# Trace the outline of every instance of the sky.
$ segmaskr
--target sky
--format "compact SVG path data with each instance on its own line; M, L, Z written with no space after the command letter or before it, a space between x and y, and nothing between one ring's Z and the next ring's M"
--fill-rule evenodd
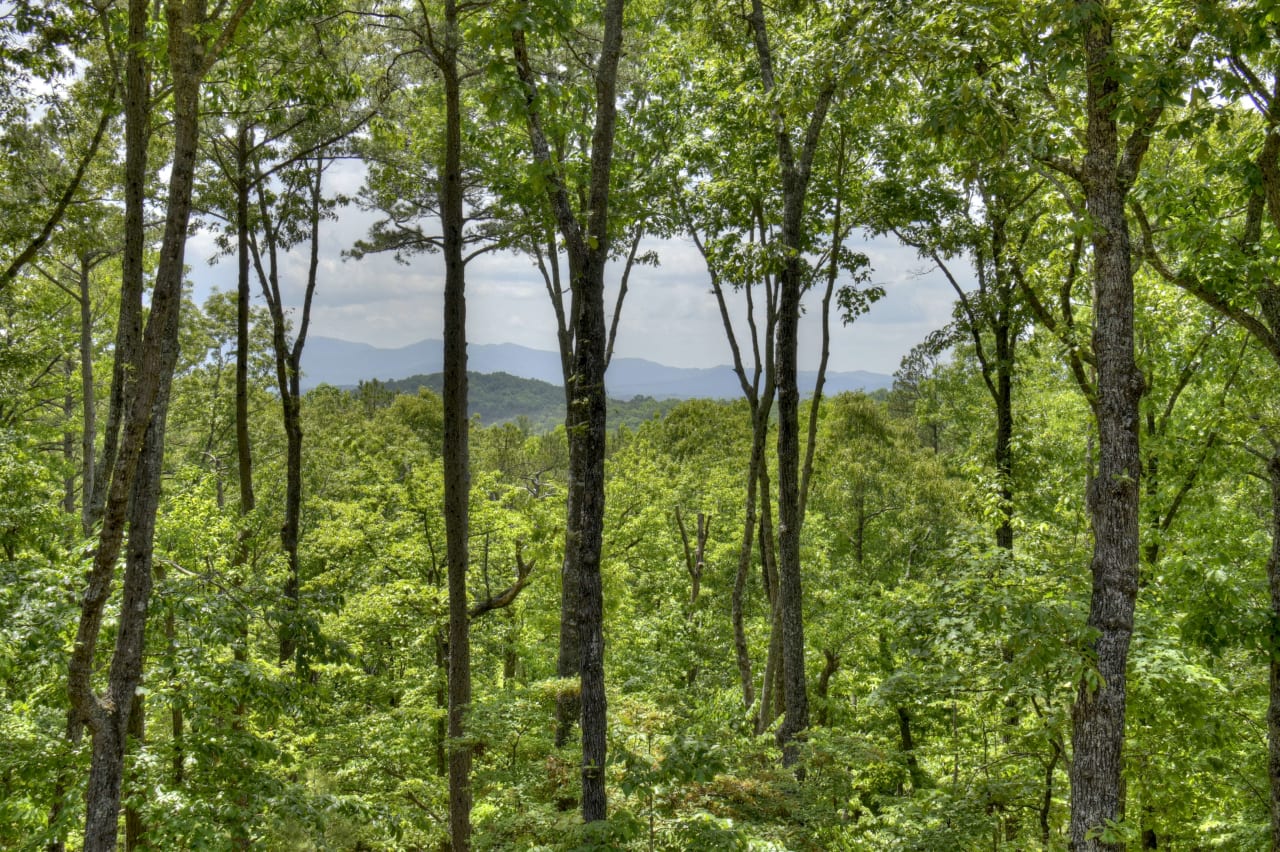
M392 348L442 336L444 262L438 254L410 257L410 265L399 264L388 254L349 259L342 254L365 233L375 217L353 206L340 211L338 220L322 225L320 271L309 334ZM633 268L615 348L615 357L636 357L678 367L710 367L731 363L731 354L703 260L689 239L653 240L641 247L657 251L660 265ZM848 328L833 317L829 369L836 371L864 370L892 374L911 347L950 320L954 294L938 270L892 238L850 241L871 258L874 282L886 287L886 296ZM507 253L489 253L469 263L467 272L468 340L473 343L511 343L555 352L555 318L540 274L529 257ZM236 288L234 256L209 263L217 254L212 232L200 231L188 241L187 259L200 301L214 289L227 291ZM306 272L306 257L297 252L283 260L282 295L287 305L300 305ZM815 308L801 321L800 369L817 368L821 332ZM329 190L355 195L362 179L362 170L351 164L328 178ZM608 271L606 300L611 314L621 264ZM742 335L745 312L740 303L735 321Z

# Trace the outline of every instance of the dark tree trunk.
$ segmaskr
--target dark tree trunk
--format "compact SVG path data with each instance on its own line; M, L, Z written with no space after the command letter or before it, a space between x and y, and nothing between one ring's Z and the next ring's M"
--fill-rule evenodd
M1134 360L1134 295L1125 199L1137 165L1127 155L1122 175L1115 115L1119 90L1110 14L1097 3L1082 2L1087 81L1087 149L1081 174L1093 230L1095 309L1093 348L1097 362L1098 471L1087 492L1095 543L1091 569L1093 580L1088 626L1098 634L1093 646L1097 664L1096 676L1082 678L1073 709L1073 757L1070 768L1072 808L1069 837L1072 852L1122 849L1124 844L1106 843L1094 836L1107 822L1122 819L1122 751L1125 724L1126 668L1138 582L1138 509L1141 468L1138 429L1142 379Z
M557 674L562 680L577 679L580 673L582 656L579 640L579 625L581 574L579 566L580 550L579 545L580 531L576 525L579 491L571 481L566 496L566 525L564 555L561 566L560 633L557 662ZM573 724L579 719L581 712L581 697L579 689L561 690L557 698L555 743L557 748L563 747L568 743ZM566 422L567 435L572 436L579 420L574 408L572 371L566 374L566 393L570 397ZM571 459L575 447L570 440Z
M994 454L1000 501L1001 520L996 532L996 544L998 548L1011 553L1014 547L1013 516L1013 407L1012 383L1014 363L1014 338L1006 307L1001 310L998 320L993 327L996 353L996 393L995 397L996 421Z
M1270 815L1273 841L1272 849L1280 848L1280 651L1273 645L1269 667L1269 702L1267 714L1268 748L1268 773L1270 781ZM1267 574L1273 623L1280 623L1280 452L1276 452L1268 461L1267 470L1271 493L1271 526L1272 542L1267 564Z
M605 779L607 712L604 675L603 606L600 567L604 510L604 461L606 446L606 401L604 381L608 334L603 301L603 280L609 245L609 190L616 118L616 81L621 51L624 0L607 0L603 12L603 37L596 72L595 123L591 145L591 168L585 231L575 215L562 177L554 168L539 112L536 78L530 65L522 29L513 32L516 66L525 89L528 123L535 160L554 172L548 183L549 200L568 253L573 305L571 327L574 337L569 415L569 510L566 539L566 568L570 565L568 551L575 550L577 574L577 631L580 660L582 746L582 812L585 823L607 818Z
M303 303L294 340L290 346L279 280L280 234L267 203L263 175L256 175L261 224L267 249L268 265L264 270L259 253L253 252L260 282L272 321L272 337L286 442L286 484L284 518L280 532L281 544L288 560L288 573L283 590L283 609L279 638L279 660L282 665L292 659L300 676L306 669L306 650L302 644L301 575L299 547L302 500L302 455L303 433L301 417L300 362L309 326L312 301L318 280L319 258L319 227L321 219L322 185L325 160L322 152L315 156L314 169L307 181L309 260ZM302 158L305 168L311 168L310 160Z
M744 524L738 562L731 599L731 615L735 652L744 708L749 709L755 701L751 658L744 625L744 595L752 561L754 530L756 523L756 512L758 469L764 453L764 438L758 438L753 416L753 437L747 477Z
M137 368L142 331L145 249L145 202L151 110L150 106L151 92L150 68L145 47L149 3L144 0L129 0L128 40L130 47L126 54L124 98L125 129L124 206L121 300L106 424L103 431L103 451L94 481L89 514L91 527L102 519L119 448L120 432L127 404L127 389Z
M470 473L469 469L465 280L463 252L464 211L461 166L461 125L460 88L457 64L458 38L458 9L456 0L445 0L445 25L443 51L439 66L444 84L446 113L445 130L445 158L440 193L440 201L445 265L443 397L444 415L443 454L449 624L448 687L449 823L452 852L465 852L470 846L472 797L471 782L472 750L464 741L465 718L471 698L471 678L467 586Z
M824 727L829 724L829 701L830 681L839 669L841 661L839 655L828 649L823 649L825 661L816 690L819 700L819 706L816 723Z
M605 819L606 807L604 770L606 749L606 709L603 662L603 609L600 561L603 530L604 492L604 461L606 433L606 401L604 383L603 257L596 269L583 275L583 288L576 303L578 338L575 353L575 407L580 413L578 428L570 443L570 478L580 491L576 503L577 516L579 580L579 642L581 653L581 719L583 743L583 815L586 822Z
M128 852L145 848L146 825L136 805L127 805L125 809L125 847ZM145 738L145 699L143 695L135 693L129 719L128 738L134 748L141 747Z
M915 751L915 746L912 733L910 712L903 706L898 706L896 710L899 726L900 743L914 791L918 791L927 787L927 779L918 761Z
M796 763L799 753L794 741L809 725L805 668L800 555L800 538L803 508L800 477L799 392L797 379L798 324L804 283L801 253L805 247L804 208L813 158L835 87L829 83L818 92L805 132L804 141L798 159L789 128L776 102L771 108L781 174L783 203L781 237L786 254L780 278L775 364L779 410L777 447L779 496L778 559L779 584L778 591L783 691L786 713L776 735L786 766ZM752 0L750 20L763 88L771 97L777 89L762 0Z
M447 741L448 729L448 652L446 635L438 628L435 632L435 653L437 670L435 695L436 707L441 713L434 722L434 758L436 775L447 778L448 770Z
M146 621L152 586L152 548L156 511L158 507L168 393L165 387L159 396L133 482L133 491L129 504L129 532L119 628L110 671L107 697L100 703L101 721L93 726L93 748L86 803L85 850L110 850L116 847L125 753L130 730L141 731L141 725L133 726L132 711L142 707L135 699L141 682ZM172 348L176 357L176 321Z
M237 135L236 163L237 167L236 182L237 282L236 351L235 376L235 425L240 502L240 513L242 518L255 508L248 410L248 368L250 353L249 325L251 293L250 277L249 214L250 197L249 146L249 128L242 125Z
M248 516L255 510L256 500L253 479L252 450L249 427L249 405L248 368L251 351L250 331L251 271L250 235L250 195L251 175L249 159L250 129L246 123L237 132L235 185L236 195L235 224L237 235L237 291L235 383L235 426L240 528L233 564L242 571L249 564L250 534ZM181 787L183 776L183 715L181 706L175 702L171 716L174 745L174 784ZM237 663L244 664L248 660L249 620L242 615L232 655ZM237 823L232 830L232 847L238 850L250 849L251 841L244 823ZM235 706L233 728L242 729L247 711L247 702L242 699ZM242 815L247 813L250 803L248 792L236 791L236 804Z
M92 535L93 523L92 504L96 472L95 463L96 441L96 397L94 383L92 322L92 306L90 292L90 273L92 266L89 254L81 256L78 285L79 289L80 337L79 349L82 405L81 457L82 469L81 494L81 517L82 533L86 538Z

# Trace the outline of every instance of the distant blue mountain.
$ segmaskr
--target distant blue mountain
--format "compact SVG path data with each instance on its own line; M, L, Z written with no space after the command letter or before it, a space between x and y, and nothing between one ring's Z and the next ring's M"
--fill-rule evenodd
M398 380L417 375L440 372L443 368L443 343L438 340L425 340L399 348L387 349L325 337L309 338L303 356L303 390L324 383L340 386L353 386L366 379ZM742 391L732 367L684 368L667 366L643 359L617 357L611 362L606 379L608 396L622 401L638 395L660 398L736 398ZM556 353L510 344L469 344L468 349L468 370L477 373L505 373L558 385L562 384L560 360ZM892 386L892 376L864 371L828 372L824 392L828 394L857 390L871 391ZM801 371L799 377L802 395L817 377L815 371Z

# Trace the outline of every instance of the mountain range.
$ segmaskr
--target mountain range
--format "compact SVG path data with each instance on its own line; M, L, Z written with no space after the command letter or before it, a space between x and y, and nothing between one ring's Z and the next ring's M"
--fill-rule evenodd
M440 372L443 368L443 343L439 340L425 340L399 348L384 348L326 337L309 338L303 357L303 390L325 383L338 386L353 386L368 379L397 380L418 375ZM657 398L736 398L742 391L732 367L692 368L672 367L644 359L614 357L605 379L609 397L625 400L639 395ZM559 354L508 343L500 344L468 344L468 371L478 373L504 372L561 386L562 380ZM823 392L829 394L858 390L872 391L893 386L890 375L863 371L828 371ZM799 371L800 388L813 387L816 371Z

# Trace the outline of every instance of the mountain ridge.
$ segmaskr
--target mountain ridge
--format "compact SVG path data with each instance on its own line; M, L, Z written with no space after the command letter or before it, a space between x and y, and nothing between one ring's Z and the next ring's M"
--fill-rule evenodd
M368 380L394 381L443 370L443 342L427 339L401 347L385 348L322 336L310 337L303 355L302 389L310 389L322 383L349 387ZM605 380L608 396L622 400L637 396L650 396L656 399L735 398L742 394L739 380L731 367L692 368L674 367L640 358L614 357ZM468 344L468 371L476 373L504 373L563 386L559 354L510 343L492 344ZM828 371L823 393L831 394L856 390L872 391L893 386L889 375L865 371ZM812 387L817 371L799 371L801 387Z

